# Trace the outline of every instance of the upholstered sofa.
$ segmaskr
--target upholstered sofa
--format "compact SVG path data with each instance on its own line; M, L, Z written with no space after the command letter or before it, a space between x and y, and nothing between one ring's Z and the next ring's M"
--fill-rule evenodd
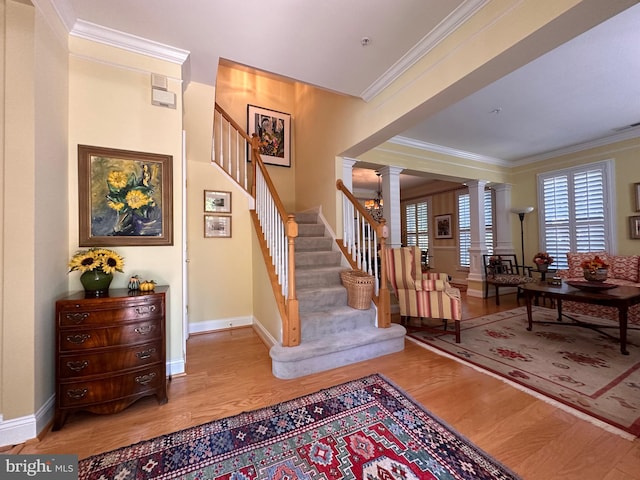
M607 283L640 287L640 255L625 256L617 255L611 255L606 252L590 252L586 253L567 253L567 257L569 268L565 270L559 270L558 275L565 281L584 281L583 269L580 265L585 260L593 259L596 255L609 265ZM613 320L618 320L618 310L612 307L565 301L562 304L563 311L589 315L600 318L607 318ZM640 324L640 304L630 307L628 314L629 324Z

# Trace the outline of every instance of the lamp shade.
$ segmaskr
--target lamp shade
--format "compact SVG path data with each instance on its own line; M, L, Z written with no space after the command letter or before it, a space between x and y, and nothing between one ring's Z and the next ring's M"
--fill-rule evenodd
M528 206L526 207L516 208L512 208L511 211L512 213L519 214L524 214L531 213L534 209L534 207L532 206Z

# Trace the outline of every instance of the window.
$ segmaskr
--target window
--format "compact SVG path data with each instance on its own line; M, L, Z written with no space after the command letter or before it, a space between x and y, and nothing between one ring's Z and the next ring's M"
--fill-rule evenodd
M429 249L429 234L428 227L429 223L428 210L428 206L426 201L420 201L422 202L405 204L404 210L405 216L405 245L410 246L418 246L424 253Z
M611 160L538 175L538 191L542 206L540 210L540 242L542 249L550 254L556 261L555 266L560 269L568 268L566 252L610 251L610 246L615 244L612 238L615 231L612 224L613 217L609 208L614 205L613 194L613 165Z
M458 232L459 262L460 266L466 267L470 267L470 257L469 250L471 246L471 227L470 204L470 194L461 192L458 196ZM493 197L492 190L484 190L484 209L485 241L488 254L493 254L494 244L493 219Z

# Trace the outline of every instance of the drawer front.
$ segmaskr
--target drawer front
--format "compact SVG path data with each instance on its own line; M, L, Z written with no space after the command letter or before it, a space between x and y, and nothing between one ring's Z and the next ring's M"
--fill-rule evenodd
M59 346L60 352L65 352L112 346L136 344L161 339L161 320L153 320L155 321L140 322L105 328L83 329L59 329L58 334Z
M149 343L122 348L114 349L97 353L87 351L86 353L59 356L58 361L59 378L62 379L102 374L147 366L162 361L162 344L159 342Z
M166 382L164 365L156 365L156 366L121 375L115 375L105 379L88 381L80 381L59 384L59 407L75 407L105 402L153 391L162 386L162 382Z
M92 305L79 302L77 303L66 304L58 310L58 323L62 327L102 325L127 321L150 319L164 316L162 299L159 297L136 297L134 301L127 303L116 308L100 308L100 304Z

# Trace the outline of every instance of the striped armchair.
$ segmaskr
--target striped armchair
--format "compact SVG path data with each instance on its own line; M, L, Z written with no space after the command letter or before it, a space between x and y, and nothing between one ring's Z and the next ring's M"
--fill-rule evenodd
M421 319L420 329L431 330L431 327L423 326L422 318L443 319L445 329L436 331L454 334L458 344L460 340L461 301L459 289L450 286L448 274L442 273L422 273L421 266L421 253L419 247L401 247L403 248L386 249L387 275L391 287L398 300L400 309L401 321L410 329L409 318L413 317ZM454 320L454 331L447 330L447 320Z

